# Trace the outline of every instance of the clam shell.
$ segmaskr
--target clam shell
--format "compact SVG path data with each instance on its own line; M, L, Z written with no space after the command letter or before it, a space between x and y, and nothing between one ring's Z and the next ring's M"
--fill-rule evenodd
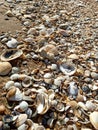
M60 70L66 75L70 75L70 76L74 74L75 73L77 69L74 64L63 62L60 66Z
M12 67L12 65L8 62L0 62L0 75L2 76L6 75L11 71Z
M6 43L7 47L12 48L16 48L18 43L18 41L16 39L12 38L10 39L12 40L10 40Z
M18 127L25 123L27 119L27 114L20 114L17 119L16 122L16 127Z
M98 130L98 112L97 111L93 111L95 112L92 112L89 116L91 124L95 127L94 128Z
M8 49L4 51L1 55L1 61L7 61L5 62L9 61L19 58L23 53L23 51L18 49Z

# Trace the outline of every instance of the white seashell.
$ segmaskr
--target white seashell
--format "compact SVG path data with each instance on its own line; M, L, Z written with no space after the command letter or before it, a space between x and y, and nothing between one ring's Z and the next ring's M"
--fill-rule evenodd
M98 130L98 112L97 111L93 111L95 112L92 112L89 116L91 124L93 125L96 130Z
M55 80L54 78L54 85L59 86L61 86L62 83L61 80L60 81L57 77Z
M16 122L16 126L18 127L25 123L27 119L27 115L25 114L20 114L17 119Z
M15 74L11 75L10 79L14 81L14 80L18 80L19 76L19 74Z
M78 102L78 106L82 108L83 110L87 111L88 110L86 106L83 102Z
M51 70L57 70L57 65L56 64L52 64L51 66Z
M60 66L60 70L66 75L73 75L75 73L77 69L76 69L75 65L64 62L64 64L63 62Z
M91 130L93 129L87 128L81 128L81 130Z
M96 108L96 104L92 103L91 101L87 101L86 104L87 109L91 111L94 111Z
M32 117L32 111L29 107L25 112L26 115L27 113L29 119L30 118Z
M50 73L46 73L44 76L44 78L48 79L52 77L52 74Z
M20 89L22 88L22 87L21 83L17 82L16 83L15 81L14 86Z
M23 112L27 110L28 108L28 103L26 101L22 101L19 105L20 110Z
M7 47L12 48L16 48L18 43L18 41L16 39L12 38L11 39L11 40L6 43Z
M0 75L2 76L6 75L11 71L12 67L12 65L8 62L0 62Z
M27 130L28 126L25 124L23 124L16 129L18 130Z
M9 90L13 85L14 87L14 81L9 81L5 84L4 88L7 90Z
M10 73L14 74L19 72L19 68L17 67L12 67L12 72Z
M70 82L70 84L68 90L69 94L72 96L77 96L78 94L78 88L76 84L75 86L75 82Z

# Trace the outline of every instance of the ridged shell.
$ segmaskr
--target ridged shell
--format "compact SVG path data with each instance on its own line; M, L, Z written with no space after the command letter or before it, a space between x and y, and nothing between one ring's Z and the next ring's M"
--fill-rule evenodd
M12 65L8 62L0 62L0 75L2 76L6 75L11 71L12 67Z

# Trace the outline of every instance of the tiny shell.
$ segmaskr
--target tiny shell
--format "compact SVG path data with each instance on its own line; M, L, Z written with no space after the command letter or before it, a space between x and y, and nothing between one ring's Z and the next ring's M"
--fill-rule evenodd
M22 81L22 86L25 87L30 87L32 84L32 80L30 76L26 76Z
M1 61L9 61L19 58L23 53L23 51L18 49L8 49L4 51L1 55Z
M68 58L73 59L79 59L78 55L74 54L70 54L68 57Z
M78 106L82 108L83 110L87 111L88 110L86 106L83 102L78 102Z
M8 81L5 85L4 89L5 88L7 90L11 88L13 85L14 87L14 81Z
M57 103L57 105L55 107L56 110L60 112L62 112L66 109L65 108L63 103Z
M91 101L87 101L86 104L87 109L91 111L94 111L96 108L96 104L92 103Z
M89 116L91 124L95 127L94 128L98 130L98 112L97 111L93 111L95 112L92 112Z
M16 122L16 126L18 127L25 123L25 122L27 119L27 115L25 114L20 114L17 119Z
M23 124L16 129L18 130L27 130L28 126L25 124Z
M0 75L2 76L6 75L11 71L12 67L12 65L8 62L0 62Z

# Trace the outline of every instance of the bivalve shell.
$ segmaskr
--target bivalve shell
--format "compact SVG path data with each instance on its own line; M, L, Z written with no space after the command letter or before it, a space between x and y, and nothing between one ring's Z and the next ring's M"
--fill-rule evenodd
M23 53L23 51L18 49L8 49L4 51L1 55L1 61L7 61L5 62L9 61L19 58Z
M93 111L95 112L92 112L89 116L91 124L95 127L94 128L98 130L98 112L97 111Z
M8 62L0 62L0 75L2 76L6 75L11 71L12 67L12 65Z
M74 74L75 73L77 69L74 64L64 62L64 64L63 62L60 66L60 70L66 75L70 75L70 76Z
M16 127L18 127L25 123L25 122L27 119L27 115L25 114L20 114L17 119L16 122Z

